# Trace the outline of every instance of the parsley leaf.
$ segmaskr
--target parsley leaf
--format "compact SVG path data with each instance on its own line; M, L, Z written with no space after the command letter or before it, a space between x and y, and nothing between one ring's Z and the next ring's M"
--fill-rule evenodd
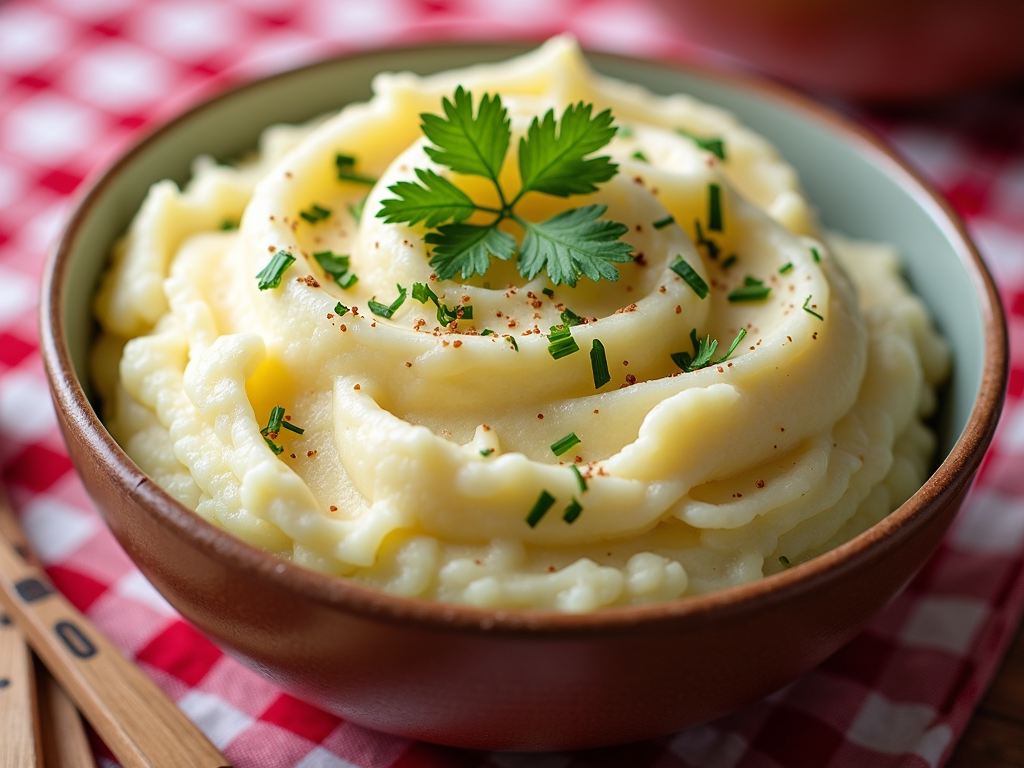
M433 227L451 220L461 222L470 216L476 208L470 197L449 181L432 170L415 169L415 172L422 185L407 181L400 181L387 188L398 197L383 200L381 209L376 216L386 219L385 223L406 222L414 225L422 220L427 227Z
M632 246L618 239L629 230L624 224L598 218L606 211L606 205L591 205L565 211L541 223L529 222L515 215L515 220L526 229L518 260L519 272L528 279L532 279L545 267L553 284L565 283L575 288L579 275L583 274L595 281L603 277L614 282L618 277L618 271L610 262L628 262L632 260Z
M472 95L459 86L454 95L454 104L445 97L442 102L445 118L427 113L421 114L421 127L425 135L435 146L426 148L425 152L435 162L461 174L481 176L497 182L508 148L511 136L510 120L499 96L484 95L474 117Z
M616 133L610 110L605 110L591 120L593 105L581 102L566 108L557 126L553 110L549 110L540 121L535 117L519 145L519 164L522 186L516 201L529 191L536 191L561 197L596 192L598 183L610 180L617 172L618 168L607 156L585 159L585 156L600 149L610 142Z
M491 255L503 260L509 260L515 253L516 243L513 237L497 228L497 221L487 226L458 223L447 224L426 235L425 242L434 246L430 262L440 280L447 280L460 273L464 280L475 274L484 274L489 266Z

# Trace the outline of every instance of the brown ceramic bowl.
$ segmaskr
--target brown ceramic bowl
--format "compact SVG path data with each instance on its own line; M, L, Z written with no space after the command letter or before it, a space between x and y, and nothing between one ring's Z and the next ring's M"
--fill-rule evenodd
M253 146L260 128L277 121L297 122L368 95L369 76L382 69L432 71L519 54L524 46L487 45L381 51L319 64L235 89L192 110L142 140L98 179L80 202L46 273L41 306L42 349L63 432L83 481L121 545L169 602L224 649L293 694L365 726L409 737L472 748L538 750L594 747L656 736L729 712L786 684L837 650L907 583L937 545L957 511L991 439L1003 398L1007 361L1004 321L991 278L950 208L907 167L869 135L819 106L775 87L660 64L600 55L591 57L597 69L661 92L686 91L731 110L778 145L798 169L826 224L854 235L894 242L906 257L908 273L953 346L955 367L945 400L938 470L910 500L871 530L821 557L755 583L718 593L642 607L614 608L580 616L529 610L487 610L397 597L287 563L241 542L177 503L139 470L104 429L90 400L85 367L92 328L90 296L116 237L124 230L150 183L165 177L185 180L191 158L201 152L230 158Z

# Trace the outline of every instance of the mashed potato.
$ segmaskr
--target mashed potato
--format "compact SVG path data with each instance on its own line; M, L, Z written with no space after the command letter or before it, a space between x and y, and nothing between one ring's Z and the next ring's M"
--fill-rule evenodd
M371 99L311 126L269 128L255 157L231 167L201 157L184 192L168 181L155 184L115 253L95 302L102 333L94 349L93 369L109 429L131 457L169 493L212 523L280 557L403 595L476 605L577 611L677 598L746 583L826 551L871 526L910 496L926 478L936 439L922 421L936 406L935 389L948 371L948 353L919 300L907 290L891 247L820 234L794 173L769 144L720 110L679 94L665 97L591 73L573 40L558 37L520 59L429 76L380 74ZM378 213L396 182L416 180L415 169L433 169L472 195L485 194L481 179L452 173L429 158L418 115L438 112L459 84L477 96L499 93L511 119L512 140L501 181L514 189L517 145L533 118L580 101L611 109L619 130L604 151L620 171L592 194L563 198L532 192L521 205L534 220L589 204L607 205L606 218L626 225L634 259L618 265L618 279L554 284L544 272L526 281L511 262L492 259L486 275L437 280L423 224L385 223ZM433 305L408 298L388 317L379 311L418 282L430 288L455 320L442 324ZM578 350L559 358L548 349L566 310L584 321L568 329ZM256 278L281 251L294 257L279 286L261 290ZM348 270L335 279L315 254L349 255ZM595 375L595 340L605 353L610 382ZM701 368L686 363L714 339L719 347ZM289 426L267 430L273 407L282 406Z

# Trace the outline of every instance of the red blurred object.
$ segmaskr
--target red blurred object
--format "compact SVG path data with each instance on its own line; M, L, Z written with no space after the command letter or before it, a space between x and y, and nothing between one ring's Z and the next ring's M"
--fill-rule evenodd
M881 101L923 99L968 89L1024 72L1024 3L1019 0L714 0L668 0L660 6L684 26L688 38L698 45L719 52L768 74L811 90Z

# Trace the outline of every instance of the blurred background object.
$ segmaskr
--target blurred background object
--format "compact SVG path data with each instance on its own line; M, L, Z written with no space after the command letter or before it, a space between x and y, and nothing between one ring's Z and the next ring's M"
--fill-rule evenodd
M692 43L752 68L810 90L870 100L887 101L934 98L1009 78L1024 71L1024 3L1019 0L714 0L665 0L659 6L679 23L680 29Z

